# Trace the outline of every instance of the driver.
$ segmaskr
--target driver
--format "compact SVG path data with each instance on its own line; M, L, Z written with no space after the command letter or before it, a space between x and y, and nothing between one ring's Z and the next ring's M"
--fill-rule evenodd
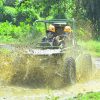
M54 32L55 32L55 26L54 25L50 25L48 29L49 31Z

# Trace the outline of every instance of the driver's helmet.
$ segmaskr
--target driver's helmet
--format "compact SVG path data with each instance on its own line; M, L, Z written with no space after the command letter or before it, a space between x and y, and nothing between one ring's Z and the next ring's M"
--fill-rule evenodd
M49 31L54 32L55 32L55 26L51 25L50 25L48 29Z
M64 32L71 33L72 31L71 27L69 26L65 26L64 28Z

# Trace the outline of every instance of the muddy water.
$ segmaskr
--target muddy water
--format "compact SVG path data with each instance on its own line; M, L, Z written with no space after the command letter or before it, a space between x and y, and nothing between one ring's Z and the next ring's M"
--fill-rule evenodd
M61 98L58 100L65 100L69 98L74 97L78 94L81 93L91 92L95 92L99 91L100 93L100 81L98 80L92 80L85 83L78 83L75 85L68 87L66 87L62 89L58 90L42 89L33 89L25 88L17 87L5 86L1 86L0 89L0 100L5 100L3 99L8 100L46 100L47 97L51 97L50 98L53 96L58 96ZM51 98L50 100L52 100Z
M100 69L100 58L96 58L94 59L95 61L94 62L96 66L97 69Z
M74 97L80 93L92 92L96 92L99 91L100 93L100 71L99 66L100 68L100 62L98 62L99 60L97 59L99 58L95 59L95 64L97 64L96 67L96 72L94 74L93 78L90 80L86 82L82 83L78 83L72 86L61 88L63 89L54 90L47 88L43 89L37 88L37 89L24 87L14 86L1 85L0 88L0 100L47 100L47 98L52 98L49 100L52 100L53 97L59 97L59 100L68 100L68 98L70 98Z
M69 98L73 97L80 93L92 92L99 91L100 93L100 58L94 58L93 61L94 62L96 67L96 72L95 70L94 75L92 79L86 82L82 83L76 83L76 84L72 86L66 87L59 89L54 90L47 88L42 88L44 89L40 88L31 88L16 86L8 86L5 84L6 85L2 84L0 86L0 100L48 100L45 98L51 98L50 100L52 100L52 96L53 97L58 96L60 97L59 100L65 100ZM5 63L6 68L9 63L5 62L5 59L2 62L2 63ZM7 49L11 50L15 50L13 49L12 48L8 46ZM10 61L10 60L7 56L7 60ZM4 47L6 48L5 45ZM7 74L8 76L8 71ZM8 70L10 70L9 68ZM11 73L10 75L12 75Z

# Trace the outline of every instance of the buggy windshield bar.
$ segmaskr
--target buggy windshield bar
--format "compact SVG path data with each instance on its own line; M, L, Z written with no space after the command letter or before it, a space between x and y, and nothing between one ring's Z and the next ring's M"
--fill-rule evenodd
M37 20L34 22L42 22L47 23L51 23L54 24L52 23L61 24L66 24L67 22L67 20L65 19L55 19L53 20Z
M52 20L37 20L34 22L39 22L50 23L63 24L67 24L68 22L72 22L73 20L61 19L54 19Z

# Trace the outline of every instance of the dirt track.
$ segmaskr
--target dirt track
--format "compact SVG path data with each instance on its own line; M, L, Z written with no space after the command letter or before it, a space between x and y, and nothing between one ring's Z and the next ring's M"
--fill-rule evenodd
M41 89L31 89L18 87L14 87L2 86L0 88L0 100L5 100L3 99L8 100L47 100L45 99L46 97L59 96L61 99L58 100L65 100L71 97L74 97L78 95L76 94L90 92L95 92L99 91L100 93L100 80L92 80L90 81L89 81L85 83L79 83L70 87L67 87L63 89L57 90Z
M55 96L59 96L61 99L58 100L65 100L71 97L73 97L80 93L92 92L99 91L100 93L100 58L94 58L93 61L94 62L96 66L96 71L92 74L94 74L92 79L86 82L82 83L78 83L72 86L63 88L58 90L45 89L37 89L21 87L9 86L2 86L1 84L0 89L0 100L47 100L44 98L51 96L49 97ZM10 50L14 50L14 48L13 48L8 45L9 46L4 45L0 45L1 49L2 47L5 48L6 48Z
M96 72L94 73L94 77L92 78L93 79L83 83L78 83L72 86L63 88L58 90L44 89L34 89L30 88L32 89L28 88L17 87L13 86L15 87L9 86L0 86L0 100L46 100L47 97L58 96L61 98L58 100L65 100L71 97L73 97L80 93L92 92L96 92L99 91L100 93L100 58L95 58L97 59L94 59L96 67Z

